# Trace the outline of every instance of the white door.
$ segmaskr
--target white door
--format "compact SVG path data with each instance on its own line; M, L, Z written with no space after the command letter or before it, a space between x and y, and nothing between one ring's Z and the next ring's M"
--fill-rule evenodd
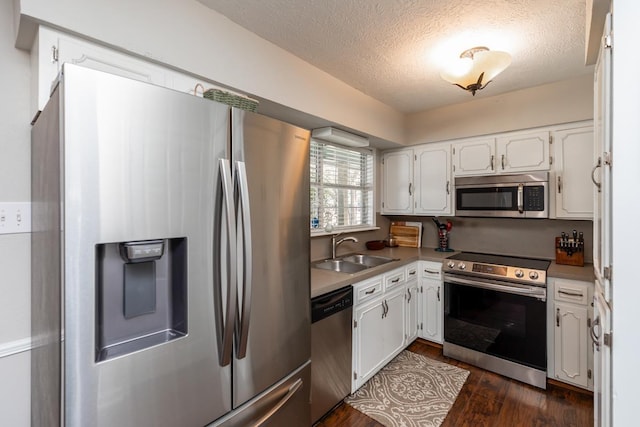
M548 131L539 131L539 132L507 136L496 139L497 162L496 167L499 173L511 173L531 171L548 170L550 166L549 153L549 148L550 144Z
M553 132L554 150L554 168L556 172L555 192L556 196L556 218L571 219L592 219L594 206L593 197L593 186L591 182L591 178L593 151L593 127L583 127L574 129Z
M405 295L407 287L404 286L384 296L385 303L387 307L382 328L382 333L384 344L384 364L405 348L405 337L406 331L405 327L406 311Z
M407 303L406 320L406 343L407 345L414 341L418 337L419 329L419 320L418 316L419 310L419 302L421 295L419 292L419 288L417 279L411 281L407 284L406 299Z
M452 145L453 159L453 172L454 176L476 175L486 175L496 173L495 154L495 138L481 138L473 140L455 143Z
M594 157L592 173L594 201L593 236L593 261L596 278L600 280L603 286L604 296L607 302L611 303L612 294L610 277L607 273L611 264L611 252L612 248L611 233L611 169L610 165L611 145L611 48L606 40L611 32L611 15L608 14L605 23L605 27L595 72L594 103Z
M414 190L413 177L413 171L414 159L413 150L402 150L393 152L385 153L382 158L383 166L383 184L382 207L382 213L393 214L404 214L413 212L413 194Z
M379 300L356 309L355 314L356 326L354 330L355 348L356 357L355 370L357 377L355 383L356 389L362 385L380 369L384 364L385 355L383 325L385 323L384 314L386 309L381 298Z
M439 343L442 343L443 339L442 312L442 283L438 280L426 279L428 280L423 280L424 301L425 305L423 312L423 338Z
M450 215L452 211L451 155L450 152L452 145L448 144L434 144L415 150L416 164L415 173L414 171L416 189L415 194L415 208L414 213L428 215Z
M608 338L605 343L605 334L610 334L611 328L611 310L600 292L596 292L594 296L594 319L591 331L591 337L593 341L594 353L594 427L609 427L611 423L611 348ZM600 288L599 283L596 283L596 289Z
M568 382L586 388L588 385L588 339L587 334L588 330L587 325L588 313L586 307L555 302L555 329L554 340L555 362L555 378L561 381Z

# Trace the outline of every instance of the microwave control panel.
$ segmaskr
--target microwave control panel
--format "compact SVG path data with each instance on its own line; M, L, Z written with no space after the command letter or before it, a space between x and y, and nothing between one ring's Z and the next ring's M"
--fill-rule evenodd
M544 198L545 192L543 186L534 186L524 186L524 209L527 211L544 211L545 207L545 202Z

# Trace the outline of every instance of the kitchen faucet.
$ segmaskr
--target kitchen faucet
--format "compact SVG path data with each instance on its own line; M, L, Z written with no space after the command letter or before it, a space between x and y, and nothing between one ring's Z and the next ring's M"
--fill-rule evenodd
M336 257L336 250L339 245L346 241L351 241L357 243L358 239L352 236L348 236L338 240L335 239L341 234L339 233L331 236L331 259L335 259Z

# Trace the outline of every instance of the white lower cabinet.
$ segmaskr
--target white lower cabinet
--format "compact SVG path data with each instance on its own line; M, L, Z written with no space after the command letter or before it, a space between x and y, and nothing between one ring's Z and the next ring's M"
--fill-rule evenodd
M420 337L433 342L443 343L443 297L444 289L442 281L442 274L441 270L442 264L438 262L420 261L419 264L421 297L420 330Z
M553 309L552 314L553 336L553 351L549 354L549 359L553 358L553 364L550 368L549 376L554 379L587 389L593 389L593 352L589 335L593 310L591 305L593 290L592 283L561 279L551 279L553 294Z
M352 364L353 368L352 385L352 394L406 347L407 323L407 294L406 271L403 267L353 285L356 298L356 304L354 308L353 331L353 347Z
M407 268L406 302L407 306L406 323L406 335L405 339L407 345L413 342L419 335L420 320L419 315L422 309L420 287L418 277L418 263L412 263Z

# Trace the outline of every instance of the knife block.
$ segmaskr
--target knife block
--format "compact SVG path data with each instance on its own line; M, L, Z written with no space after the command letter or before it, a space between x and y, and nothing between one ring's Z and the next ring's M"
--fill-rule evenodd
M555 237L555 242L556 264L568 265L577 266L584 266L584 246L580 246L573 248L573 252L569 253L566 249L561 246L561 237ZM571 242L574 240L570 237L567 241Z

